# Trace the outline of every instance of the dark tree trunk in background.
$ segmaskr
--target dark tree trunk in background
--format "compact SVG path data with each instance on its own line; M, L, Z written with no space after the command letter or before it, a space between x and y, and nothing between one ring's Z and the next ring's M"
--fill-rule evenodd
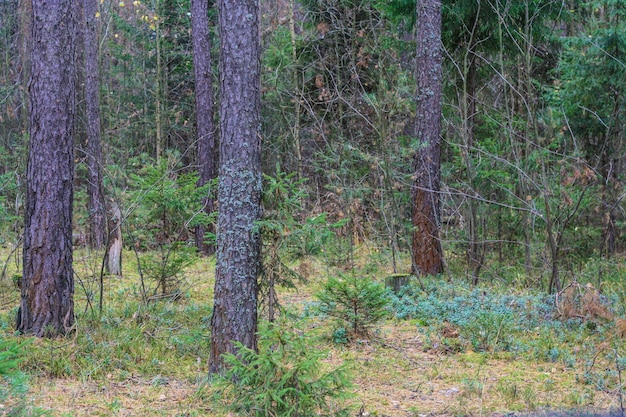
M88 203L89 221L90 228L89 233L89 246L98 250L105 247L107 239L107 228L106 209L102 181L102 167L101 128L99 98L100 88L99 79L97 26L96 22L97 0L84 0L83 7L84 18L83 37L83 42L85 77L85 102L87 145L88 193L89 199Z
M213 96L212 75L208 10L208 0L191 0L191 7L193 50L195 85L196 122L197 146L197 159L199 175L198 186L201 187L217 177L216 160L215 137L213 117ZM208 227L198 226L195 231L196 245L200 252L207 255L214 253L214 245L207 245L204 241L206 232L215 232L214 224ZM208 215L214 211L214 190L210 190L204 202L205 211Z
M219 206L216 275L209 369L210 373L221 373L224 367L223 354L235 351L233 343L237 341L250 348L256 349L258 273L259 269L261 240L255 223L261 216L260 205L262 180L261 175L260 108L260 55L258 2L254 0L220 0L219 9L220 22L220 160L218 199Z
M413 273L420 274L438 274L443 272L443 257L440 239L440 148L442 76L441 19L441 1L437 0L417 1L417 63L416 67L417 89L417 101L415 134L419 144L414 160L415 182L412 191L413 210L412 217L414 229L412 239Z
M21 102L19 110L20 125L25 131L29 123L28 119L30 115L28 93L28 82L30 78L30 62L31 36L32 0L18 0L17 12L18 18L18 42L19 76L18 84L19 92L18 97Z
M74 45L76 33L73 0L34 0L32 4L33 16L30 95L31 99L30 132L30 142L26 190L24 246L22 287L20 316L18 320L18 331L39 336L53 336L66 333L72 328L74 321L73 297L74 289L72 262L72 212L74 167L73 146L75 79Z

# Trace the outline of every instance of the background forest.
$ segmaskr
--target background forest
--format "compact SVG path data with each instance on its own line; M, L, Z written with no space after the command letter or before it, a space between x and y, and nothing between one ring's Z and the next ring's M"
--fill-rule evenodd
M622 351L614 344L601 345L608 332L626 333L623 278L625 169L626 3L619 0L480 0L442 1L443 68L440 235L445 264L443 277L419 277L403 292L384 291L377 283L411 272L411 191L415 178L415 157L422 143L415 137L416 57L415 2L408 0L261 0L263 217L259 224L263 241L260 292L263 317L275 322L283 305L303 301L285 289L309 280L301 315L313 320L328 316L343 320L322 343L341 350L356 343L357 356L369 357L371 328L389 314L397 320L391 334L405 327L437 325L423 332L424 350L446 355L464 352L464 366L484 368L474 352L487 352L490 359L510 359L509 353L567 369L585 363L575 380L590 389L572 390L566 406L622 406ZM126 373L112 375L104 358L94 359L102 370L68 358L54 341L36 342L22 369L50 377L134 379L133 372L149 375L154 387L167 386L164 368L177 362L165 353L171 346L188 372L200 374L210 307L203 303L172 304L211 290L190 278L205 275L215 237L215 213L204 213L207 195L215 198L216 182L200 178L190 0L100 1L94 15L97 40L102 159L98 161L105 200L120 211L114 216L124 241L124 277L134 277L129 291L105 284L103 253L109 237L96 236L90 203L93 151L88 141L89 97L83 87L95 70L79 59L75 150L74 245L80 251L77 290L85 328L131 326L126 340L131 358L136 336L154 343L139 368L115 364ZM2 248L3 329L10 334L20 293L12 287L19 280L28 154L28 20L30 1L0 1L0 231ZM532 399L536 389L551 392L557 376L528 391L517 381L500 379L494 386L499 399L486 410L529 409L560 403L555 399ZM286 350L270 349L277 363L288 363L308 347L291 325L262 327L262 346L290 346ZM461 390L467 402L438 413L477 413L469 404L486 392L486 378L462 376ZM219 109L219 82L217 12L211 3L209 8L214 108ZM341 367L319 379L319 392L302 394L326 398L348 386ZM373 406L381 397L364 397L360 415L386 415L396 405ZM175 310L201 325L183 333L172 317ZM88 330L75 343L97 358L85 345L102 343ZM446 378L447 359L428 371L428 379ZM360 311L351 315L336 306L353 301L356 288ZM208 402L214 392L200 383L192 395ZM536 332L532 342L519 342L516 328ZM493 296L474 289L484 284L500 288ZM541 325L547 316L567 319L560 325ZM380 367L401 359L388 356L372 360ZM163 346L157 344L163 327L172 330ZM244 400L254 410L262 400L251 395ZM120 413L121 406L110 399L107 412ZM403 416L423 412L402 404ZM233 373L246 366L231 357ZM303 367L303 375L315 366L319 356ZM595 368L596 359L606 365L604 374ZM428 396L420 382L413 390ZM559 294L564 305L545 295ZM575 354L582 350L590 355L578 360ZM128 291L137 299L124 304ZM603 392L602 401L588 392ZM522 293L514 300L502 294ZM218 393L229 399L229 387ZM329 404L327 413L342 411Z
M547 289L553 270L576 273L590 264L605 264L623 248L623 156L624 6L621 2L503 1L469 1L443 3L444 70L441 237L448 271L475 280L511 277L526 285ZM410 248L410 192L414 156L419 142L411 137L415 90L414 2L388 1L262 1L262 96L263 166L268 181L289 182L300 194L297 207L280 207L280 199L265 199L266 217L292 216L294 223L334 225L338 236L353 243L369 242L393 259ZM192 200L173 207L174 201L161 200L169 212L144 221L154 202L146 195L157 191L155 187L193 199L185 189L197 174L193 68L189 2L160 0L148 2L101 2L97 14L101 94L104 193L122 208L126 231L142 250L159 244L152 229L159 228L163 240L182 240L193 237L182 232L194 210ZM27 144L27 86L23 51L27 36L18 30L24 4L9 0L1 4L2 96L0 174L3 244L18 243L22 229L23 189ZM84 99L79 98L79 124L76 139L77 168L75 237L77 245L88 243L87 181L88 150L85 135ZM217 81L218 64L211 65Z

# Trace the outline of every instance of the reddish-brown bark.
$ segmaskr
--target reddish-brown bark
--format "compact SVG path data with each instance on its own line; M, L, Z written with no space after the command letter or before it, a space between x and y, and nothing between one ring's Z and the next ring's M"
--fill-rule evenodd
M21 303L18 331L39 336L52 336L65 333L70 330L74 322L73 298L74 288L72 262L72 211L74 171L73 140L75 85L74 44L76 33L73 1L65 0L32 1L33 21L31 59L32 64L30 88L31 105L30 124L30 142L26 189L24 248Z
M412 191L413 206L412 211L413 230L412 241L413 272L417 274L438 274L443 272L443 256L439 233L440 225L440 150L442 75L441 27L441 1L437 0L417 1L417 59L416 71L417 87L417 103L415 133L419 143L414 160L415 182Z

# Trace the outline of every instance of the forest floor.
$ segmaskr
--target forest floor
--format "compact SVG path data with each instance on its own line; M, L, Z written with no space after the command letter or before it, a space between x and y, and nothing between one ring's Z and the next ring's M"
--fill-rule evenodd
M30 340L20 367L29 377L28 401L56 416L231 416L216 403L215 391L206 378L207 372L210 309L215 263L210 259L200 260L185 271L187 287L179 300L158 300L147 306L141 304L141 284L129 252L125 266L125 277L105 277L103 313L98 313L98 306L87 302L98 292L98 261L88 254L78 258L76 300L77 324L75 332L66 338ZM346 364L353 378L352 415L401 417L438 415L453 416L487 416L577 408L606 411L619 409L621 396L621 341L610 328L605 332L580 332L564 337L546 347L552 353L542 356L516 353L513 349L486 349L477 352L468 345L456 346L435 333L446 331L442 326L429 332L418 329L424 325L418 318L401 319L391 316L375 327L372 337L337 343L332 341L330 323L323 316L311 315L293 324L302 331L316 336L317 349L327 351L324 361L330 367ZM280 292L280 301L292 311L303 312L315 305L314 296L328 275L328 271L315 263L307 266L308 283ZM13 335L12 323L20 295L9 278L19 263L11 261L0 289L0 326L4 338L23 341L29 338ZM0 409L8 409L9 399Z

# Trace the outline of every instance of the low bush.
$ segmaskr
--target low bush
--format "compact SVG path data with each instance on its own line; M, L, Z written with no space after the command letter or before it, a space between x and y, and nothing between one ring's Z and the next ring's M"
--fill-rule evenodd
M389 301L386 290L383 285L365 277L361 277L354 275L348 276L330 277L320 292L316 296L320 302L320 310L329 316L338 319L341 327L345 326L351 335L358 336L368 336L371 327L385 317L388 313L387 308Z
M287 417L348 416L350 411L340 403L349 396L351 381L345 367L331 369L322 362L327 353L311 347L314 340L297 330L283 327L279 324L269 323L262 325L259 332L259 353L237 344L238 355L229 354L224 357L229 368L219 384L223 389L224 406L231 411L250 416L262 417L275 416Z
M519 348L519 340L522 334L552 321L555 315L554 301L552 297L543 296L499 294L492 290L486 291L480 288L465 286L459 283L453 283L437 282L427 282L425 289L414 286L405 287L398 295L391 295L391 307L396 317L403 319L416 319L420 325L434 332L449 333L455 333L447 329L459 329L453 337L459 337L468 348L479 351L492 351L497 350L506 351Z

